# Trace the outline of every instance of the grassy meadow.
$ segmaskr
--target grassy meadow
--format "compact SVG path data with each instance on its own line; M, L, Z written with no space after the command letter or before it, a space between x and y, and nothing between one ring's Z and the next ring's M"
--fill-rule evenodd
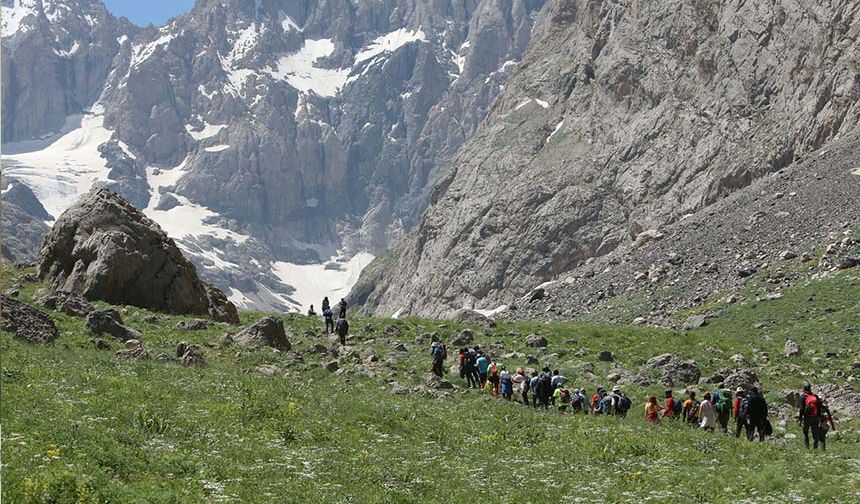
M318 318L283 316L294 349L302 359L267 349L252 350L222 342L222 335L238 329L216 324L204 331L182 331L175 324L188 318L161 315L155 324L143 321L153 313L133 307L122 308L125 323L141 332L151 361L119 360L112 351L97 350L81 319L53 313L62 335L52 347L33 346L2 334L2 498L5 503L204 502L442 503L479 501L535 503L618 502L855 502L860 491L860 423L837 418L839 432L830 434L827 454L805 452L779 391L799 387L804 380L850 385L852 363L860 358L860 279L850 271L789 290L781 300L729 305L703 328L685 333L653 328L531 323L501 324L491 329L474 327L478 341L510 369L526 365L525 355L535 356L568 377L570 386L608 386L604 376L615 366L634 372L649 358L667 351L697 361L704 376L722 367L736 367L727 358L740 352L757 371L770 404L779 412L774 438L762 444L694 430L674 422L648 426L640 414L645 394L659 394L663 387L625 387L635 404L628 419L574 416L536 410L465 389L459 376L447 376L458 388L447 394L415 393L393 395L393 385L412 387L423 384L429 369L429 333L451 340L463 327L447 321L352 319L349 345L362 356L360 365L343 359L336 374L323 367L335 358L308 351L315 344L331 345ZM202 345L207 366L190 369L154 358L160 351L172 355L180 340ZM545 352L523 346L525 336L539 332L551 342ZM43 285L24 282L19 299L30 302L40 296ZM781 351L787 338L798 341L805 355L789 360ZM2 279L4 289L19 279L25 271L6 270ZM617 362L598 362L597 353L610 349ZM267 314L242 312L243 325ZM390 324L402 333L397 337L383 333ZM394 351L396 343L405 343L408 353ZM373 348L379 362L366 362Z

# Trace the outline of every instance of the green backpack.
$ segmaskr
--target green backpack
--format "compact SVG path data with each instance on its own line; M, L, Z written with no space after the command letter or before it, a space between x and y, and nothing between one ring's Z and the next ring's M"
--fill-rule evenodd
M715 408L717 412L722 414L729 413L732 408L732 395L730 391L726 389L718 391L720 396Z

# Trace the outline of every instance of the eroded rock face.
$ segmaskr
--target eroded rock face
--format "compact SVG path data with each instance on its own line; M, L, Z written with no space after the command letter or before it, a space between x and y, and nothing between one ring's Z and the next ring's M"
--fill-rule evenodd
M59 333L52 319L46 314L23 303L3 295L0 299L0 317L2 317L2 330L12 334L16 337L33 344L50 344L59 337Z
M46 239L39 256L38 275L56 289L78 293L91 300L102 300L114 304L129 305L176 314L208 315L215 320L236 324L239 320L235 307L216 289L199 280L195 268L182 254L172 239L168 238L158 225L146 217L118 195L106 189L95 189L61 215Z
M752 2L736 0L725 2L600 2L585 0L551 1L548 19L536 32L520 70L510 79L483 126L459 152L450 176L441 181L418 228L401 241L392 254L372 262L353 291L351 301L382 317L411 306L411 315L443 316L462 306L489 308L514 301L538 285L635 239L642 231L658 229L708 205L856 129L860 118L860 91L855 84L858 47L853 38L860 14L852 3ZM668 241L642 243L642 250Z

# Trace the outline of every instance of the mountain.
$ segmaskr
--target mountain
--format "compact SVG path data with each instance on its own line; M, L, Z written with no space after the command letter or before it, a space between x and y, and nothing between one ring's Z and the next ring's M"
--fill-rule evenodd
M374 314L444 316L463 306L489 310L514 302L543 282L561 279L591 258L601 256L629 243L643 232L658 229L704 209L761 178L793 165L805 156L856 130L860 116L857 30L860 25L860 5L849 0L814 4L799 2L704 2L675 0L666 2L553 0L518 69L496 101L485 122L459 152L450 171L439 184L418 227L389 253L370 264L351 293L352 300ZM791 235L792 220L781 222L781 231Z
M197 265L204 280L217 284L240 306L264 309L300 309L326 295L345 295L363 266L397 242L416 222L429 201L430 190L447 171L447 162L478 128L529 45L533 28L543 20L544 0L409 1L309 0L199 0L191 13L177 17L161 27L139 28L111 16L98 1L18 0L3 3L3 173L31 187L50 215L58 215L96 184L116 190L164 228Z

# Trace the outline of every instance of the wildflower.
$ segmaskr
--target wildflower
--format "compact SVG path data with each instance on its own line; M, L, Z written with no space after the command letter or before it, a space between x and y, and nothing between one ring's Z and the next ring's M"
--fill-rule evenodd
M48 446L47 454L48 458L53 459L59 458L60 456L60 451L59 449L56 445L52 444Z

